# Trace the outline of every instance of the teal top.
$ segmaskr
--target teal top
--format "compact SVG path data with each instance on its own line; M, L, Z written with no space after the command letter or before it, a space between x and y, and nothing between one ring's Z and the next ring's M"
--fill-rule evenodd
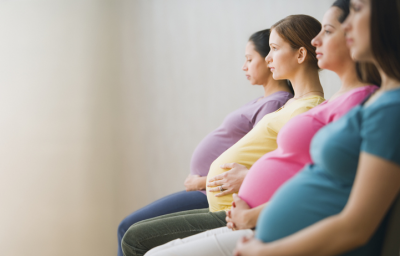
M384 93L368 106L358 105L337 121L330 124L321 129L312 140L310 150L313 163L305 166L297 175L280 187L271 199L268 205L261 213L257 224L256 237L265 242L269 242L283 238L327 217L341 212L348 200L355 177L360 153L361 151L369 153L400 165L400 89L395 89ZM380 254L382 241L386 222L386 216L380 226L367 244L342 255L350 256L375 256Z

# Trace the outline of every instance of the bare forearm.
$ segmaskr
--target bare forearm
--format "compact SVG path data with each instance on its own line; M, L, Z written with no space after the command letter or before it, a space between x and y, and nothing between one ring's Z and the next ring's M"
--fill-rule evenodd
M341 220L339 214L325 219L294 234L282 239L269 243L263 245L262 251L262 255L286 256L293 255L303 256L316 255L324 255L322 256L335 255L345 252L362 245L364 243L358 238L359 236L349 227L350 225Z

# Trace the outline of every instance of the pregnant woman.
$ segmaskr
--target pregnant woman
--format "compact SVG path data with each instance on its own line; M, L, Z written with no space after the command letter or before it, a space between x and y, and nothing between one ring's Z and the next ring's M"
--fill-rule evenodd
M228 217L230 227L239 230L233 231L225 227L208 231L186 238L172 241L149 251L145 256L180 256L187 255L198 256L205 255L226 256L231 255L237 241L244 235L253 234L251 228L255 227L259 213L276 190L286 181L292 177L308 163L312 161L309 152L310 142L315 133L322 127L338 119L363 100L378 88L358 81L356 70L356 65L351 58L349 50L346 45L345 34L341 24L349 13L348 1L340 0L335 2L323 18L322 29L318 36L312 41L316 48L319 67L336 72L341 79L342 85L338 92L333 95L330 100L323 103L309 111L293 118L281 129L277 139L278 148L260 158L250 169L240 189L238 197L234 195L234 205ZM374 83L380 83L376 68L374 74L378 80ZM273 34L269 42L274 43ZM374 77L370 77L371 81L374 81Z
M256 239L245 239L238 244L235 255L330 255L365 256L380 255L389 210L400 190L400 43L400 0L351 0L351 12L344 24L348 43L352 57L356 60L375 64L382 78L381 88L367 100L354 108L339 120L321 129L314 137L311 144L311 154L314 164L308 165L297 175L286 183L277 191L261 214L257 224Z
M122 221L118 228L118 255L122 256L121 243L122 238L129 227L139 221L171 213L195 209L208 208L207 198L205 194L206 179L211 163L223 152L234 144L251 130L265 115L278 109L292 97L292 89L287 84L286 80L274 80L271 73L266 64L264 59L270 50L268 42L270 31L267 29L255 33L250 37L245 50L245 62L242 68L251 84L256 85L262 85L264 89L264 95L250 102L228 115L224 120L220 127L209 134L202 140L193 153L191 163L190 174L184 183L186 190L162 198L142 208L131 214Z
M276 138L283 125L292 118L311 109L324 101L322 87L319 80L317 61L314 48L311 44L311 40L320 32L321 24L315 19L306 15L293 15L279 22L271 29L271 39L275 33L275 40L271 47L272 59L269 63L274 79L290 79L296 96L287 102L283 107L276 111L263 117L261 121L245 136L213 162L210 169L210 173L215 173L220 171L219 163L221 159L237 162L251 166L256 160L269 151L276 149ZM210 209L194 210L166 215L143 221L132 225L126 233L122 241L123 250L125 255L142 255L154 247L178 238L182 238L211 229L226 226L225 213L217 203L215 209L210 203ZM207 196L210 202L210 197L214 197L214 193L207 192Z

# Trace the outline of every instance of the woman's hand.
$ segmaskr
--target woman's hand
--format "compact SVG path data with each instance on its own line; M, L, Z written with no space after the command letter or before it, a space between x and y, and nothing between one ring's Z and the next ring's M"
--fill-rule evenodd
M217 192L221 191L222 192L217 194L214 196L218 197L233 193L238 192L241 185L244 179L248 172L248 170L245 166L235 163L229 163L221 166L222 169L231 169L227 171L208 180L210 183L206 187L215 187L208 190L211 192ZM220 190L221 185L223 190L223 191Z
M186 189L186 191L195 191L205 189L206 183L206 177L202 177L198 175L192 175L190 173L184 182L184 185Z
M249 205L236 194L233 194L233 199L231 213L230 211L231 221L235 229L249 229L255 227L256 221L258 220L255 220L251 219L251 209Z
M252 237L244 237L240 240L239 240L233 253L234 256L256 256L261 255L261 251L263 246L262 242Z

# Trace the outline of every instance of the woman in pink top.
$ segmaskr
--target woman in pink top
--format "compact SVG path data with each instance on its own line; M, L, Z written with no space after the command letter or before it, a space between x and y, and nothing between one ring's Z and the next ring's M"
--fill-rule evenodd
M249 171L240 188L238 196L234 195L233 207L227 214L228 227L216 229L183 239L173 241L150 251L145 255L188 255L190 250L190 255L231 255L236 242L241 236L253 233L249 228L254 228L259 214L275 191L286 181L292 177L307 164L312 162L309 151L311 139L318 130L327 124L338 119L376 90L377 86L364 84L357 80L356 65L352 60L345 41L345 36L340 24L346 17L349 12L334 4L324 17L322 31L312 42L316 49L319 68L333 70L341 79L342 85L338 92L333 95L330 100L290 120L280 131L277 138L278 149L262 156L248 171L244 166L236 164L227 164L226 166L244 172ZM369 81L376 84L380 84L380 77L376 70L369 66L361 67L371 69ZM266 58L269 63L273 63L273 54L270 53ZM273 43L273 33L271 33L270 44ZM233 232L236 228L241 230Z

